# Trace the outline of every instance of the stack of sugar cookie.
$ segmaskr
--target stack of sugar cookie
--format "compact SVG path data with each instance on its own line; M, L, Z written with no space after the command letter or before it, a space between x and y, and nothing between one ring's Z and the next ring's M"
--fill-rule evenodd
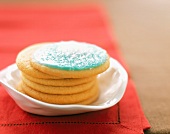
M61 42L57 42L41 43L32 45L26 48L19 53L16 59L16 63L18 67L21 72L21 81L17 89L22 92L38 100L49 103L58 104L89 104L93 102L98 98L99 94L98 84L97 79L97 75L105 71L109 66L109 57L106 51L99 47L95 45L87 43L72 41L63 41Z

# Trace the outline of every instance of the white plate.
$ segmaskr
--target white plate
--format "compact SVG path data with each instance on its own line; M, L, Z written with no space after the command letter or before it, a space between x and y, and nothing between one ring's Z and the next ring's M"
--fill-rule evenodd
M119 102L123 95L125 91L127 84L128 78L127 74L125 70L120 64L119 62L112 58L110 58L110 67L103 73L98 76L100 95L97 101L92 104L88 105L63 105L51 104L39 101L19 92L15 89L16 86L20 80L20 74L16 64L13 64L6 68L0 72L0 81L5 88L8 93L14 100L19 107L25 111L35 114L42 115L50 116L61 115L65 115L82 113L87 112L100 110L108 108L115 105L118 101Z

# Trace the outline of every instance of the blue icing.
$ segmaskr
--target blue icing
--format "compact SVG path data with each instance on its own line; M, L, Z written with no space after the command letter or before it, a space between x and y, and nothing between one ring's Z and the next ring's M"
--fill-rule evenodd
M108 57L107 52L103 49L97 46L91 44L79 42L72 41L68 41L66 42L50 43L48 44L43 46L34 52L33 57L34 60L38 63L48 67L53 68L64 70L85 70L97 67L101 65L106 61Z

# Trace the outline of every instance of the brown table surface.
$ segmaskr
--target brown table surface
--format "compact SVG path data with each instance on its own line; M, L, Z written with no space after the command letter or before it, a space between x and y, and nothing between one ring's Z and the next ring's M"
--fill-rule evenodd
M0 0L0 3L14 3L18 4L25 3L31 4L36 3L42 3L68 4L97 3L101 4L106 10L111 23L111 31L113 31L116 36L120 46L120 49L125 60L129 67L131 74L132 78L135 82L137 88L137 92L139 96L144 112L152 127L151 130L144 132L148 134L152 133L163 134L170 133L170 96L169 98L170 90L170 26L170 0L31 0L27 1L21 0Z

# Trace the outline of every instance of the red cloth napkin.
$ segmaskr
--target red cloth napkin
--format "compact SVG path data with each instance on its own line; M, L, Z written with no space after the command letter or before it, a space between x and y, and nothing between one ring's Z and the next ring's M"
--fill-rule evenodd
M116 59L128 70L120 55L117 43L114 37L110 33L108 24L103 11L97 7L82 6L78 7L60 7L58 6L54 8L46 7L19 7L5 6L7 7L0 6L0 62L0 69L1 69L15 62L16 54L22 49L31 44L39 42L71 40L83 41L96 44L101 47L107 50L111 57ZM118 134L139 134L143 133L143 130L148 129L150 126L142 111L133 82L130 77L125 94L120 102L114 106L105 110L75 115L49 117L36 115L25 112L18 107L2 86L0 86L0 133L4 134L13 133L19 134L22 133L68 133L95 133L100 134L104 133L107 134L111 133Z

